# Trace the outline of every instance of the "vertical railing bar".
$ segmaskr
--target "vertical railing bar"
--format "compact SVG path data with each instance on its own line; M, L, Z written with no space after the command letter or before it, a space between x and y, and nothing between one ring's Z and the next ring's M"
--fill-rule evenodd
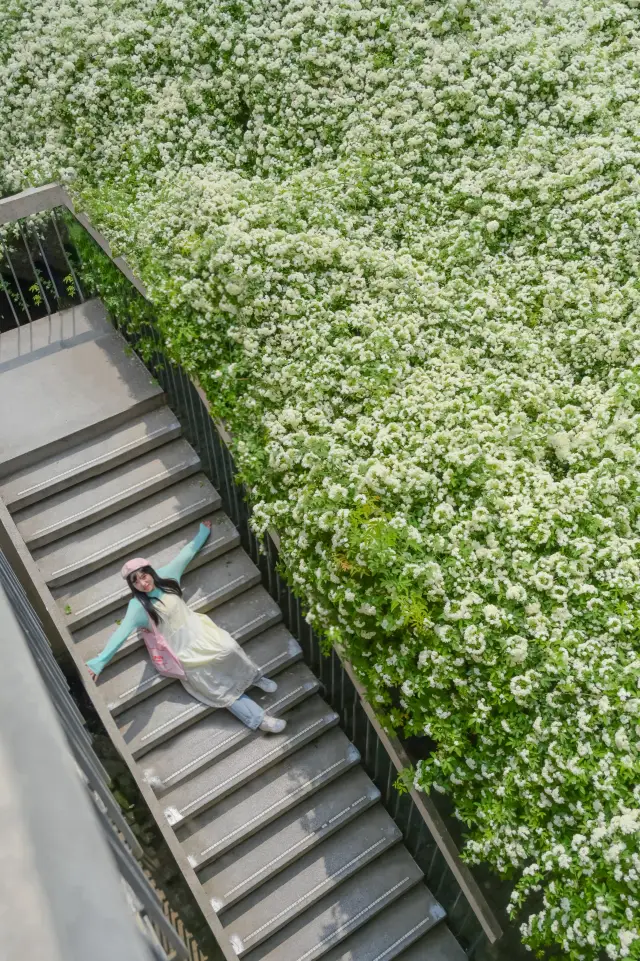
M20 328L20 322L8 289L6 282L4 278L0 277L0 282L4 291L12 313L16 326Z
M74 283L74 287L78 292L81 303L85 303L85 299L81 285L65 249L58 226L57 219L57 215L55 209L52 209L51 214L51 219L61 251Z
M463 895L461 889L459 889L457 894L452 905L447 910L448 915L453 915L453 913L457 907L458 904Z
M411 839L411 822L415 809L414 805L409 797L410 804L409 808L409 812L405 834L405 836L408 840Z
M22 291L21 287L14 269L10 255L3 240L2 241L2 246L5 257L8 263L21 300L30 325L32 319L30 311Z
M197 429L197 424L196 403L200 404L200 398L195 396L195 391L189 379L186 379L185 389L186 389L188 395L191 412L192 426L196 448L200 454L201 444Z
M18 227L31 267L33 271L36 282L44 301L49 318L51 317L51 308L43 286L37 271L27 242L21 221L18 221Z
M481 931L476 937L470 946L467 953L468 958L472 961L475 957L476 950L485 937L484 931Z
M393 819L397 822L400 805L402 801L402 796L397 788L394 788L394 793L395 801Z
M176 389L176 380L173 362L170 358L167 358L167 375L170 386L169 387L170 402L175 409L176 414L180 415L181 412L180 407L179 396Z
M365 765L372 773L375 781L375 772L372 767L369 760L369 754L370 732L371 727L367 719L365 717Z
M351 738L357 746L357 698L353 696L352 703L352 719L351 728L352 732Z
M388 767L387 782L386 786L387 804L390 805L390 801L392 794L392 786L393 782L392 771L392 765L389 759ZM396 811L397 809L397 802L396 804Z
M419 827L416 842L415 852L413 856L417 861L418 854L422 846L422 840L423 836L426 831L426 827L423 821L421 821Z
M436 858L439 852L439 849L437 845L434 845L434 849L433 853L427 874L429 876L430 876L434 866ZM441 880L438 885L438 890L442 881ZM444 873L441 873L441 879L442 879Z
M34 225L29 225L29 230L34 234L40 253L54 290L55 292L58 309L59 308L61 299L60 294L45 253L43 249L37 229Z
M331 686L330 693L330 697L333 707L336 708L336 687L337 687L335 679L335 659L336 661L335 651L332 650L330 658L330 680Z
M373 729L375 745L374 752L374 769L376 773L376 779L380 781L382 780L380 773L380 752L381 744L372 726L369 721L369 726ZM388 798L385 798L385 804L388 803Z

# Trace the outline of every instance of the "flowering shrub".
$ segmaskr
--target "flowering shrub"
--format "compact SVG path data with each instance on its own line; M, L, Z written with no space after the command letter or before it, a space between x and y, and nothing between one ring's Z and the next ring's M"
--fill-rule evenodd
M513 908L528 910L522 936L535 949L556 943L568 959L639 958L640 802L640 295L639 0L443 0L437 3L345 0L216 0L130 0L105 9L91 0L9 0L0 12L0 183L6 191L61 176L147 283L169 351L201 379L215 410L234 430L236 459L255 494L255 527L278 527L292 583L309 604L309 622L347 651L385 720L399 731L430 735L437 748L415 771L416 787L450 792L471 833L465 853L514 876Z

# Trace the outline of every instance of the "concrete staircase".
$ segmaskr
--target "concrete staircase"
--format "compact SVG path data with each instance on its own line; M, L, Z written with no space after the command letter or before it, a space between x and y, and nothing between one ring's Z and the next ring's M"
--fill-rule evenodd
M195 536L199 519L212 518L212 536L183 577L186 602L230 632L279 685L274 695L252 690L254 699L289 722L285 732L276 736L250 732L225 710L215 711L189 697L179 683L156 674L136 633L131 636L99 679L98 687L147 782L154 791L238 957L249 961L460 961L466 956L445 925L444 911L424 885L421 871L403 846L399 830L380 803L378 790L363 771L358 752L338 726L338 717L321 697L320 683L301 659L301 648L282 623L280 610L262 586L259 571L239 545L238 532L220 508L221 503L156 383L111 327L99 302L57 316L47 339L40 320L21 350L15 333L0 336L0 494L66 620L75 645L84 662L100 651L127 607L127 589L118 572L125 557L144 552L159 567Z

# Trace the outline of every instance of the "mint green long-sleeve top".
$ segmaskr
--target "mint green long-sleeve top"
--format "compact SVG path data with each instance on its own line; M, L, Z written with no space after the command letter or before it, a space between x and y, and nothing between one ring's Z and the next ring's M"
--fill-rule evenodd
M134 630L143 628L148 626L149 618L142 605L137 598L132 598L129 603L126 614L119 626L109 639L101 653L87 662L87 666L97 675L101 672L128 637ZM157 569L158 575L163 578L176 580L179 584L186 568L202 547L209 536L210 531L205 525L201 524L197 535L171 562ZM161 599L163 592L157 588L149 593L149 598Z

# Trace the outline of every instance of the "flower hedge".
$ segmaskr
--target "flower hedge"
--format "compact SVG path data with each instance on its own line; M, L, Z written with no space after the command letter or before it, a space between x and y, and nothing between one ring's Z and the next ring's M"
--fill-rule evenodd
M7 191L61 177L148 285L169 351L200 379L236 437L236 459L256 496L255 526L279 529L291 581L309 605L309 621L332 642L343 644L386 722L401 732L430 735L436 749L415 771L416 787L449 792L470 831L466 854L514 877L513 909L526 908L523 937L533 949L558 944L567 959L640 958L640 438L640 147L640 15L637 0L444 0L425 4L416 0L271 0L130 0L105 7L90 0L8 0L0 12L0 185Z

